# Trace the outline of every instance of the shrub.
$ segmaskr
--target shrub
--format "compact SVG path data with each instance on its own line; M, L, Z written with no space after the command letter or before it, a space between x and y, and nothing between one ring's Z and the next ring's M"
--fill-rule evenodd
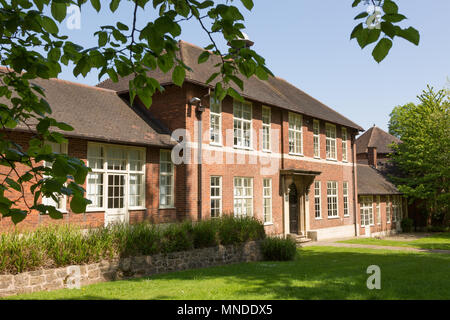
M228 245L241 243L249 241L264 239L265 235L264 224L263 226L262 222L252 217L234 217L230 215L226 215L218 220L218 232L220 243L223 245Z
M193 242L194 248L202 248L216 246L219 244L217 234L218 226L218 221L214 220L209 220L207 221L201 221L193 225L192 230Z
M194 247L193 243L192 234L192 224L189 222L185 222L181 224L172 224L165 228L162 235L161 250L163 253L167 253L181 251L189 250Z
M294 260L297 251L296 248L296 244L294 240L290 238L282 239L284 238L271 237L267 237L269 238L264 239L261 245L262 255L263 253L264 260L275 261L283 261Z
M407 217L406 217L402 219L401 223L401 227L403 232L411 232L413 228L413 220Z

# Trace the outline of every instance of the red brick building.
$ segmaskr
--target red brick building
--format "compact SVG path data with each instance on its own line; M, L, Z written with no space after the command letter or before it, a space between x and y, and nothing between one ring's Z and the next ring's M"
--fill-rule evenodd
M360 215L360 225L359 234L368 236L383 235L399 231L401 228L400 224L403 217L407 215L408 208L406 200L395 186L388 180L387 175L392 166L389 162L389 154L393 151L390 145L394 143L402 143L399 139L382 130L374 125L355 140L356 149L358 180L357 178L358 192L358 204Z
M73 222L94 226L106 224L112 221L140 221L168 222L186 219L207 219L225 214L251 215L265 222L267 234L293 234L318 239L352 236L360 232L360 219L357 201L357 185L355 137L362 128L353 122L282 79L274 77L264 82L256 78L244 79L243 103L227 97L220 104L213 100L212 93L215 83L205 84L217 62L214 57L199 65L196 60L203 49L181 41L179 58L193 70L187 72L185 82L181 88L171 83L171 75L154 70L149 74L158 80L165 90L154 95L149 111L138 102L132 107L128 101L128 78L119 79L117 83L107 80L94 87L81 85L59 80L39 81L45 90L56 119L70 124L76 129L66 134L69 139L68 146L53 146L59 152L67 152L84 160L94 170L89 175L85 186L88 198L93 200L86 213L79 215L71 213L63 198L57 205L67 210L63 222ZM29 216L22 225L31 227L47 223L49 219L36 213ZM25 146L30 133L23 128L10 133ZM12 227L8 218L0 221L1 231Z

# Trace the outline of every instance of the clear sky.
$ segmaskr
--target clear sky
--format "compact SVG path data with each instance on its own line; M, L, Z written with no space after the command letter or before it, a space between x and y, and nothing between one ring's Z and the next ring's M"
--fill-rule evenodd
M413 26L420 31L421 39L418 47L400 38L396 39L388 57L380 64L376 63L371 56L372 47L361 50L355 40L350 41L349 36L356 23L352 18L365 8L351 8L352 0L254 0L255 6L250 14L243 9L246 19L246 32L255 43L254 48L259 54L266 58L266 63L275 75L285 79L319 100L346 116L366 129L374 124L386 130L390 111L398 105L417 101L416 97L429 84L438 89L445 87L450 76L450 0L397 0L401 12L409 18L401 26ZM68 30L64 21L61 31L74 39L73 41L86 47L95 46L98 41L92 35L100 25L112 24L114 21L131 22L131 6L126 2L120 5L118 16L114 16L103 9L98 15L93 9L81 11L81 28L77 30ZM208 38L195 21L184 22L184 29L180 39L202 46L207 44ZM60 78L93 85L98 82L97 74L93 72L85 78L75 78L69 68L63 70ZM147 17L154 17L154 13L140 11L138 19L144 23ZM105 4L110 2L101 0Z

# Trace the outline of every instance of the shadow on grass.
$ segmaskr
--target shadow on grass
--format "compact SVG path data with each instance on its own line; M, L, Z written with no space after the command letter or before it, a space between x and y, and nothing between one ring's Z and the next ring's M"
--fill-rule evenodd
M144 280L178 280L181 287L185 281L198 281L198 287L202 288L202 282L217 279L223 279L215 289L220 291L222 287L227 290L232 290L232 296L224 299L258 299L258 297L273 299L450 299L450 279L448 271L450 266L450 256L434 254L419 254L375 252L352 252L334 247L332 252L324 250L300 250L295 261L287 262L259 262L185 271L138 279L130 280L138 285ZM366 282L369 275L366 271L369 265L377 265L381 268L382 290L368 290ZM180 299L176 295L170 296L157 294L150 299Z

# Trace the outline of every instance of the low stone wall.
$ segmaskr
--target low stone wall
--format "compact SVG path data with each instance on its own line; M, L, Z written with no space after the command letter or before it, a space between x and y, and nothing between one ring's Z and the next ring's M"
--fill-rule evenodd
M0 275L0 297L23 293L28 293L46 290L47 291L65 288L76 288L84 285L107 281L148 276L157 274L196 268L201 268L243 262L258 261L262 260L260 242L255 241L240 245L222 246L178 252L148 256L141 256L111 260L105 260L98 263L49 269L45 269L21 273L16 275Z

